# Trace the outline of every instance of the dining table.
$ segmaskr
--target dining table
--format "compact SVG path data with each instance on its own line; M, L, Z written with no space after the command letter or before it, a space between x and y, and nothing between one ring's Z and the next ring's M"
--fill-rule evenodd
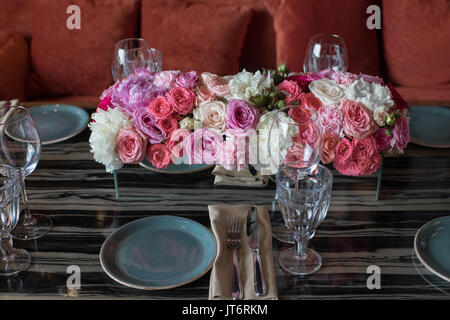
M32 262L28 269L12 277L0 277L0 299L111 299L208 300L210 271L194 281L175 288L160 290L140 290L127 287L113 280L103 271L99 257L102 245L109 235L123 225L141 218L162 215L172 215L191 219L207 227L211 227L208 206L214 204L231 205L248 204L265 206L271 214L277 212L274 181L261 188L238 186L215 185L211 168L199 172L182 174L166 174L149 170L138 165L126 165L117 172L120 196L116 197L113 175L105 171L104 166L95 162L91 153L89 143L90 130L87 128L77 136L58 143L43 145L39 163L35 171L26 180L31 212L48 215L53 221L53 227L45 237L31 241L14 241L14 245L31 253ZM376 201L377 173L364 177L343 176L333 170L334 179L330 207L310 244L322 256L323 264L319 272L305 277L292 275L283 270L278 262L280 250L290 246L273 238L272 245L278 300L315 300L319 299L346 300L371 299L450 299L450 283L433 274L420 262L414 250L414 236L425 223L440 217L450 215L450 149L429 148L410 143L403 155L384 158L380 197ZM80 284L77 289L67 285L71 274L69 266L77 266L80 271ZM379 286L370 285L374 270L379 270ZM93 106L88 112L96 111Z

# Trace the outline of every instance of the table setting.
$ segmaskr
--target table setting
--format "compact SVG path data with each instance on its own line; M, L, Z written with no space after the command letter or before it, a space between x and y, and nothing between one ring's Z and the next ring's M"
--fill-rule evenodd
M98 106L87 109L67 104L49 104L25 108L18 100L0 103L1 135L0 166L1 222L0 297L54 297L240 300L258 300L340 298L357 299L360 295L370 298L392 297L395 290L401 291L398 297L449 299L450 295L450 264L448 248L450 233L448 186L448 154L444 125L438 123L436 136L422 134L433 119L449 117L446 111L433 110L425 120L420 106L409 106L393 85L376 76L347 72L349 62L344 40L337 35L320 34L311 38L301 73L291 73L284 63L274 70L242 71L233 75L221 76L207 72L163 70L163 54L140 38L124 39L116 43L111 70L115 82L101 94ZM383 291L366 288L367 269L371 265L381 266ZM66 269L70 264L81 268L80 288L68 288ZM326 54L317 54L318 44Z

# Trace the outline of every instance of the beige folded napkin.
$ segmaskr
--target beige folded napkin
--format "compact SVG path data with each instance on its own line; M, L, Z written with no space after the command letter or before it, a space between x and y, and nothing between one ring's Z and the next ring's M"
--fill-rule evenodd
M210 205L208 208L213 232L217 242L218 252L211 272L209 292L209 299L231 299L232 281L232 250L226 245L227 231L227 218L238 216L242 217L241 244L238 254L241 282L243 290L243 299L247 300L260 299L278 299L273 260L271 224L268 212L263 206L257 206L257 218L261 260L266 286L266 295L262 297L255 296L254 287L254 282L253 259L252 252L247 246L246 223L246 217L251 205Z
M217 185L247 186L254 187L264 187L268 184L269 176L261 175L258 171L254 176L249 170L248 166L243 170L228 170L223 167L218 165L214 169L212 173L215 177L214 184Z

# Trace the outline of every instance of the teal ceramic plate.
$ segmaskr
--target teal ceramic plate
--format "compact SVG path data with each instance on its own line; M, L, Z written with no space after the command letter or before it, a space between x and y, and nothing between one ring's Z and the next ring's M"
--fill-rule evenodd
M442 148L450 148L450 132L449 128L450 118L450 108L445 107L423 106L412 106L409 111L410 119L410 136L413 143L429 147Z
M211 268L216 255L217 249L216 241L211 231L202 225L189 219L176 216L153 216L128 223L117 230L108 237L102 246L100 253L100 261L103 269L114 280L126 286L138 289L149 290L155 290L173 288L187 284L201 277Z
M425 224L417 233L414 240L414 249L419 259L425 267L438 276L450 282L450 216L446 216L435 219Z
M195 164L191 165L187 164L179 164L177 165L173 164L169 165L167 169L159 169L155 167L149 162L146 160L143 161L138 164L149 170L161 173L172 174L184 174L193 173L209 169L213 167L214 167L214 165L202 164Z
M56 104L52 105L45 105L29 108L29 110L35 122L43 145L56 143L66 140L75 136L82 132L87 126L89 122L89 115L85 110L77 106L61 104Z

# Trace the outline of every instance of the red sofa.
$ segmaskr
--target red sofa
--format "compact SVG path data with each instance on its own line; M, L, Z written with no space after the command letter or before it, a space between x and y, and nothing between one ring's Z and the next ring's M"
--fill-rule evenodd
M0 15L0 100L16 98L27 100L96 101L103 90L113 82L110 67L115 42L126 37L143 37L154 47L163 51L163 69L208 71L220 74L233 74L244 68L253 72L260 67L273 68L280 62L287 62L292 71L300 71L308 39L314 34L324 32L340 34L345 40L349 51L349 71L380 75L397 86L409 102L444 103L450 102L450 2L445 0L188 0L3 0ZM369 30L366 25L368 6L375 4L382 8L382 30ZM81 8L81 29L68 30L66 23L68 18L67 7L74 4Z

